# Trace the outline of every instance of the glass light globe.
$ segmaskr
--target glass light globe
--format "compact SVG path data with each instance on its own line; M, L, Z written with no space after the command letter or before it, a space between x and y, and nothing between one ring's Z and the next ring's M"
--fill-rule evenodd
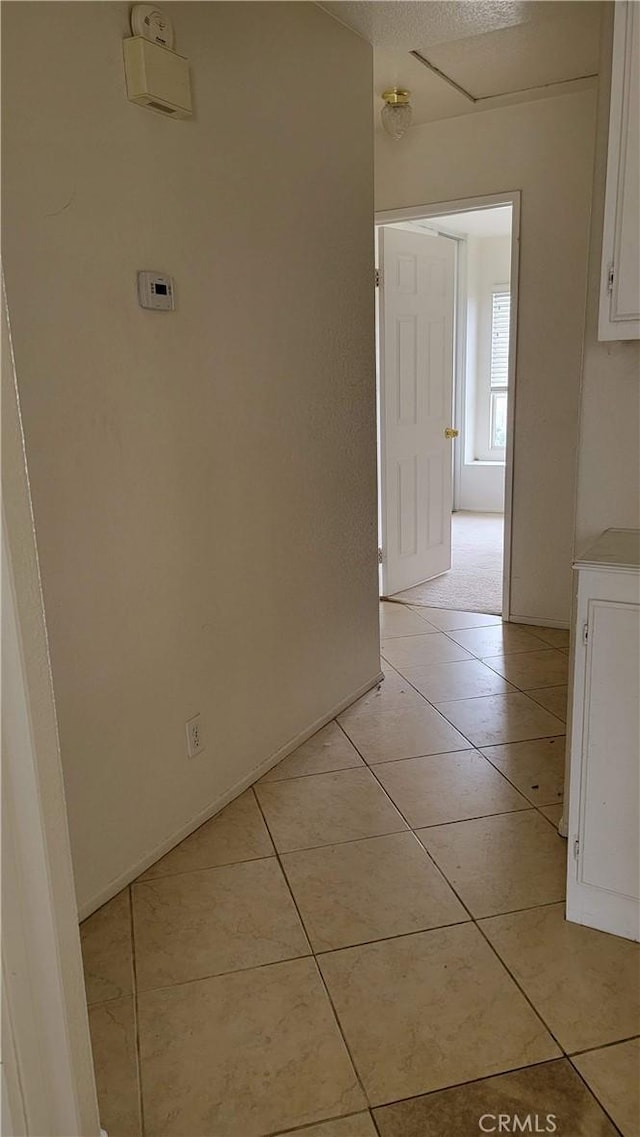
M408 102L400 103L394 103L386 102L381 112L381 118L383 127L388 134L395 140L399 140L403 137L410 125L412 117L412 109Z

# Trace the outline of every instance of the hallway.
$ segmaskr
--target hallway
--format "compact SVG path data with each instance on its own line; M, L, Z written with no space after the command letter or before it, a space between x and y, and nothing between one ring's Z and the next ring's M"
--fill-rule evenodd
M498 617L382 604L383 681L83 923L82 940L102 1125L112 1137L262 1137L298 1131L307 1137L465 1137L479 1132L479 1117L501 1113L553 1115L559 1137L634 1137L637 1133L636 1077L639 1042L638 944L563 921L566 843L556 832L562 801L568 632L502 624Z

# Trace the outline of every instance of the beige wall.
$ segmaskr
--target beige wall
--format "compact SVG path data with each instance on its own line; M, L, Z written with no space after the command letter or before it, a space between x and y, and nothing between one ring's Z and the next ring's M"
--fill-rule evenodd
M612 5L608 5L605 19L598 114L598 123L589 268L589 290L583 367L576 519L576 551L581 552L605 529L611 527L640 528L640 344L636 341L599 343L597 339L598 309L607 150L612 26Z
M311 4L170 3L179 51L190 58L196 115L188 122L172 122L126 101L120 41L128 32L128 3L15 3L4 7L4 257L45 595L79 905L84 914L252 777L261 764L377 678L375 451L371 216L370 47ZM135 273L143 267L174 273L179 309L172 315L144 312L136 306ZM185 753L185 720L202 714L207 750L190 762Z
M512 566L512 618L569 623L579 389L584 325L589 220L594 138L595 89L580 93L518 105L413 127L399 144L377 131L376 148L376 208L380 210L521 190L521 222Z

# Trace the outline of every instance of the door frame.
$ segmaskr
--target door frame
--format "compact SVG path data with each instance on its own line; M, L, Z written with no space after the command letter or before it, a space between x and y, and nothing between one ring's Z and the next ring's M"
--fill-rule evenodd
M516 367L517 347L519 273L520 213L521 193L517 190L502 193L429 203L376 212L374 216L376 231L378 227L404 221L414 221L508 205L512 207L511 255L511 299L508 383L507 443L505 457L505 485L502 617L507 623L511 616L512 530L513 490L516 440L515 433L515 413L517 393L517 372ZM461 295L460 272L456 292L456 357L454 387L456 399L460 388L460 368L463 364L464 356L461 351ZM454 487L456 482L455 473L462 459L460 443L456 442L454 450ZM461 261L459 243L458 268ZM454 236L444 230L443 235Z
M69 836L45 618L8 313L2 293L3 496L0 548L2 560L2 700L3 706L2 829L4 867L2 966L2 1023L4 1040L2 1130L18 1137L47 1133L51 1137L97 1137L100 1130Z

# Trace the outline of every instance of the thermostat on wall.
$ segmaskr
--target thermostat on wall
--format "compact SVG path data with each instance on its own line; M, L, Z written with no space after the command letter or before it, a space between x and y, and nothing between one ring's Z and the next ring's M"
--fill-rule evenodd
M140 305L144 308L156 310L173 310L175 306L173 281L172 277L152 271L138 271L138 297Z

